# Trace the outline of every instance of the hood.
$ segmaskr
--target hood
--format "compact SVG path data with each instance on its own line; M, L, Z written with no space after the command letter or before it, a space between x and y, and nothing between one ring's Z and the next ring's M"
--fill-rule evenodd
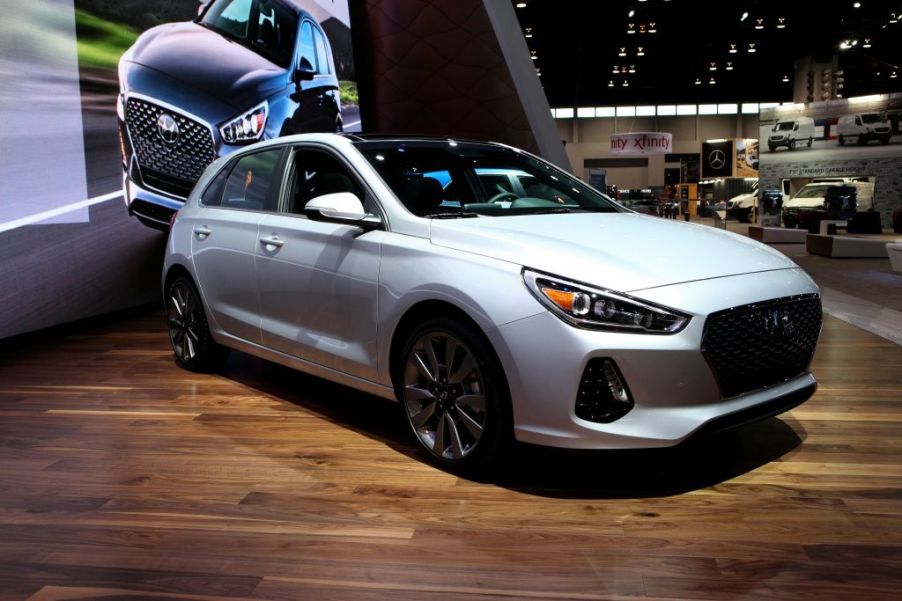
M436 245L499 259L590 284L622 292L630 292L685 282L772 270L798 267L783 254L745 237L704 226L633 214L572 213L568 214L477 218L432 221L431 242Z
M155 71L184 87L190 88L229 106L236 113L250 108L287 84L288 72L247 48L193 22L162 25L145 32L122 59ZM156 90L132 90L156 97L161 94Z
M728 206L751 206L755 204L757 196L755 192L751 192L738 195L732 198L728 202Z

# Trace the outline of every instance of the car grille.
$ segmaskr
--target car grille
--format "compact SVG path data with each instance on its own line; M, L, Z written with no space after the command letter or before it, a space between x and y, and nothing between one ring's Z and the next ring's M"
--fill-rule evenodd
M822 315L820 299L817 295L805 295L738 307L712 314L707 321L703 338L702 351L714 372L723 396L729 398L782 382L805 372L810 364L821 329Z
M215 146L210 129L202 123L144 100L129 98L126 108L126 121L132 144L146 184L159 190L182 198L186 197L207 166L216 158ZM178 125L179 133L177 140L172 143L163 142L157 123L163 113L170 115Z

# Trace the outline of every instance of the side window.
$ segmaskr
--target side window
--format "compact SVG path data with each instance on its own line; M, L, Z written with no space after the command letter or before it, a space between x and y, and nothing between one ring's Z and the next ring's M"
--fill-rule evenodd
M301 29L299 49L299 68L308 69L312 71L316 69L316 58L314 46L314 41L312 25L309 21L304 21Z
M223 7L220 11L216 24L225 31L243 39L247 37L252 5L252 0L236 0L218 5ZM208 14L207 18L216 18L212 11Z
M359 198L368 212L374 212L374 207L368 202L362 189L352 174L335 158L324 152L313 150L299 149L293 154L288 197L284 212L302 215L306 204L312 199L322 195L343 192L350 192Z
M283 148L276 148L259 152L242 157L237 161L225 183L221 207L250 210L275 210L277 202L280 181L273 181L277 173L277 168Z
M322 74L327 74L331 73L329 57L323 35L321 31L315 28L313 32L314 33L317 61L317 73Z
M536 198L552 201L561 204L579 204L567 194L545 183L534 177L528 176L521 176L520 182L524 189L527 197Z
M201 203L206 206L220 206L226 181L232 165L228 165L220 170L204 191L201 197Z

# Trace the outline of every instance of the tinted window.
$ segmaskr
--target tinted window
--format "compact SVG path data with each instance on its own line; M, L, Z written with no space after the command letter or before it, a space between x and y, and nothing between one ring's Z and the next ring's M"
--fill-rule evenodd
M316 70L316 59L314 47L314 42L312 24L308 21L304 21L301 29L299 53L299 66L307 69Z
M221 202L221 207L250 210L275 210L278 198L279 184L276 180L278 163L282 153L282 148L277 148L248 155L240 158L228 176Z
M503 195L507 193L512 193L513 188L510 181L509 177L505 175L487 174L479 174L479 178L482 184L487 197L491 198L498 195Z
M221 202L226 180L228 175L231 170L230 165L220 170L205 190L201 198L201 202L206 206L219 206Z
M415 141L406 142L386 141L363 141L354 143L405 206L415 215L449 217L479 214L499 216L583 211L604 212L618 212L622 210L617 204L573 177L543 161L513 149L483 144ZM496 187L493 181L480 181L489 174L506 178L517 177L526 190L522 195L515 188L503 197L497 196L506 186Z
M300 149L293 152L288 197L285 209L288 213L302 214L307 203L312 199L322 195L343 192L350 192L363 202L367 211L372 212L371 208L364 202L365 196L355 177L335 158L324 152Z
M264 0L216 0L200 21L201 24L247 47L281 67L287 68L291 61L297 27L297 15L291 10L278 3Z
M327 74L331 73L330 62L323 35L317 28L314 32L317 61L317 72L321 74Z

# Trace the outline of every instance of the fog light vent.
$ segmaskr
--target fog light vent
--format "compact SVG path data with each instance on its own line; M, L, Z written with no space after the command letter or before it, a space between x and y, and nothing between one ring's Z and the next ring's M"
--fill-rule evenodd
M610 423L622 417L631 410L634 404L625 381L614 361L610 359L591 359L587 365L583 373L577 396L575 410L577 417L589 421L600 423Z

